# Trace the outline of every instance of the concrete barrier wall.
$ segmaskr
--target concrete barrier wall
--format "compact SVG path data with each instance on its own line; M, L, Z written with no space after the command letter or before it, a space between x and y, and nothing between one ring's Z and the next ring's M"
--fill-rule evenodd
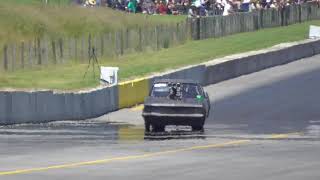
M205 79L206 85L217 83L222 81L240 76L258 71L271 67L284 64L303 58L312 56L320 53L320 41L312 41L307 43L297 44L292 46L280 48L276 48L270 51L270 50L264 52L259 50L256 54L239 57L228 59L224 61L222 57L219 63L219 60L212 61L207 63Z
M52 91L22 92L17 91L13 92L0 92L0 125L23 123L39 123L58 120L78 120L96 117L118 109L118 86L110 87L81 93L55 93Z

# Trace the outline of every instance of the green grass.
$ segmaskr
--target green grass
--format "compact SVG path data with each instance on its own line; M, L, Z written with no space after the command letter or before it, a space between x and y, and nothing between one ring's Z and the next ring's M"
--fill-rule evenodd
M304 23L292 25L287 27L274 28L266 29L254 32L243 33L215 39L210 39L199 41L191 41L183 45L155 52L148 52L128 55L115 59L100 59L101 64L108 66L116 66L120 67L120 79L123 80L146 75L154 72L158 72L166 70L207 61L211 59L237 53L253 50L263 49L281 43L307 39L309 24L320 25L320 21L313 21ZM0 87L27 88L43 88L68 90L94 87L99 85L98 78L93 79L91 71L85 80L82 79L87 66L86 64L80 64L74 63L62 66L58 65L55 67L36 69L38 70L21 71L10 73L0 74Z
M43 36L56 37L72 36L77 37L89 34L101 34L125 28L152 26L160 24L167 24L185 21L186 16L148 16L140 14L129 14L107 8L85 8L78 6L66 5L68 6L61 6L51 5L45 6L38 0L12 0L0 3L0 48L5 43L26 40L34 40L35 37Z
M11 3L22 4L26 5L31 4L43 4L47 1L43 0L10 0ZM69 5L71 1L72 0L48 0L48 2L47 0L48 4L53 5Z

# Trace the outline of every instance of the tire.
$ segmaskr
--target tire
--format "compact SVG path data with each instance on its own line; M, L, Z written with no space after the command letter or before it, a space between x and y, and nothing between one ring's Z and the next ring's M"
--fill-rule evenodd
M165 130L165 125L152 125L153 129L153 132L164 132Z
M192 131L203 131L203 125L195 125L193 126L192 127Z
M150 132L150 128L151 124L147 121L145 121L145 132Z

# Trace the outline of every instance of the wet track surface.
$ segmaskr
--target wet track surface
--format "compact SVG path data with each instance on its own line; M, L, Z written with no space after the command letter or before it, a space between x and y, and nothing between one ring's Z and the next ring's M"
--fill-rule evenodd
M319 101L320 83L320 55L305 60L266 70L206 87L210 97L213 108L209 119L207 119L204 132L191 132L189 127L177 127L171 126L166 128L166 133L150 134L145 135L141 115L141 108L124 109L95 119L83 121L66 121L41 124L30 124L7 126L0 127L0 179L36 179L151 179L301 179L320 179L320 105Z

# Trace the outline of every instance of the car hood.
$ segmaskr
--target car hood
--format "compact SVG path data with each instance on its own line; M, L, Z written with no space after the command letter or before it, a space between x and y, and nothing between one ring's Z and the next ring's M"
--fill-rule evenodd
M144 104L145 106L149 106L166 107L203 107L202 101L195 98L187 98L180 100L172 100L167 98L151 97L147 97Z

